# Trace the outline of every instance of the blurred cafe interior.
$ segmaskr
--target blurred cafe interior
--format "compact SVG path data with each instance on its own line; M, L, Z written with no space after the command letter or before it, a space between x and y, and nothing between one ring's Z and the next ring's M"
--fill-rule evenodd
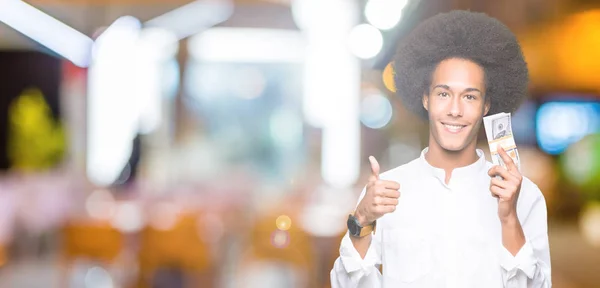
M460 8L484 12L509 25L521 42L530 73L529 97L512 117L513 131L521 158L522 172L539 186L547 202L554 288L600 288L600 29L600 0L275 0L0 0L0 287L74 287L97 288L160 287L329 287L329 273L337 256L348 213L352 211L369 174L368 155L376 156L384 171L416 159L427 144L428 125L405 109L395 92L391 63L397 45L419 22L438 13ZM480 146L490 160L484 132L480 134Z

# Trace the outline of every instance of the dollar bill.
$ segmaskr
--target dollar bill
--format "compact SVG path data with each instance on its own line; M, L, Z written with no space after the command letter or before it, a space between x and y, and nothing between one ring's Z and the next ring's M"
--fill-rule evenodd
M508 116L495 119L492 119L492 130L493 140L499 139L512 134L510 113Z
M483 118L484 122L484 126L490 150L492 161L495 165L499 165L507 169L506 165L497 151L498 146L502 147L512 159L520 171L521 168L519 155L513 135L512 130L511 117L511 113L500 113L488 116Z

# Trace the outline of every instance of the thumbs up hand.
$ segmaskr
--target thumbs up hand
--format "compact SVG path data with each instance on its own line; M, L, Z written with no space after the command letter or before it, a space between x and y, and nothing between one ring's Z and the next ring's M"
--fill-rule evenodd
M384 215L395 211L400 195L400 184L394 181L379 180L380 165L372 155L369 159L371 166L371 175L369 178L366 188L366 192L363 198L358 205L355 212L355 216L363 227L369 225Z

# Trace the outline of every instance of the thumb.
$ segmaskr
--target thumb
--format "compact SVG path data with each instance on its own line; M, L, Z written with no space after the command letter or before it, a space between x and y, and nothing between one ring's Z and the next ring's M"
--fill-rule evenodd
M380 167L380 166L377 160L373 156L369 156L369 160L371 167L372 176L376 178L377 179L379 179Z

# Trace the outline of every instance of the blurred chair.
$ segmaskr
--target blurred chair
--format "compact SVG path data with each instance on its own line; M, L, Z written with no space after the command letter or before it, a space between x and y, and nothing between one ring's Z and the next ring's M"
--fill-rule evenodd
M238 287L255 287L253 282L246 279L256 279L257 283L261 281L274 281L268 284L275 285L275 281L283 281L287 287L315 287L316 271L315 258L316 254L312 237L297 224L299 217L295 217L296 213L290 213L291 211L279 211L280 213L270 213L261 216L250 229L248 239L249 243L241 261L242 275L240 275L243 283ZM277 218L281 215L288 215L292 221L291 225L287 225L283 231L277 227ZM264 274L263 280L258 280L256 275L252 274L256 271ZM274 275L285 277L292 279L273 279ZM263 283L265 287L274 287Z
M138 287L166 287L176 287L172 285L184 285L181 278L185 277L186 287L214 287L217 274L209 272L214 268L211 257L209 245L200 237L200 233L210 233L210 231L198 231L201 227L198 221L200 214L196 213L183 213L178 215L174 224L166 229L158 229L150 225L144 228L140 236L140 248L138 256L139 268ZM158 282L170 282L162 284Z
M93 262L105 267L109 267L117 262L119 257L123 251L124 245L124 235L107 221L69 221L64 226L62 230L62 240L61 263L63 275L61 275L62 284L69 283L68 280L74 267L75 262L80 260ZM66 284L60 287L68 287Z
M88 258L97 260L103 262L110 262L115 260L120 253L124 243L124 238L121 232L112 226L111 223L101 222L77 223L69 222L63 229L63 254L66 260L73 260L77 258Z
M8 260L7 249L4 243L0 244L0 268L4 267L7 263Z

